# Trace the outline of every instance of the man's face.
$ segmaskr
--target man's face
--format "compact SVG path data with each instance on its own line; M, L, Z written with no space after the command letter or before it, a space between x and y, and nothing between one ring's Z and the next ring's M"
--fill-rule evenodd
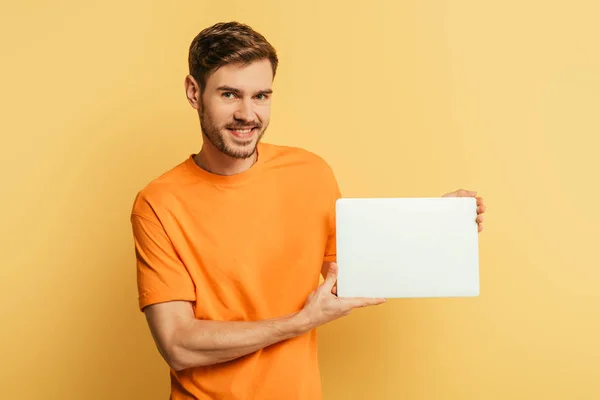
M269 123L273 75L272 68L269 60L260 60L245 66L237 65L227 65L220 68L208 77L205 89L201 99L200 120L203 133L213 145L223 153L233 158L244 159L252 156Z

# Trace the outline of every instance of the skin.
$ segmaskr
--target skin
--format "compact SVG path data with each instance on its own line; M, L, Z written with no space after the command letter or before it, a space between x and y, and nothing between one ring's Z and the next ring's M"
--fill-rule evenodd
M347 315L354 309L382 304L386 299L368 298L338 298L336 285L338 270L337 263L324 262L321 270L324 280L307 298L301 310L273 319L258 321L212 321L196 319L190 301L172 301L148 306L144 310L153 337L162 356L174 370L178 370L230 361L271 345L306 333L315 328ZM271 105L273 74L269 60L260 60L247 65L227 65L220 68L209 76L203 92L193 77L187 76L185 80L185 92L190 105L198 111L204 138L202 147L195 160L199 166L215 174L228 175L240 173L251 167L257 159L256 147L269 125ZM479 232L481 232L485 206L481 198L477 198L478 213L477 220ZM251 134L243 138L236 137L231 129L253 127ZM475 196L475 192L460 189L442 197L456 197Z
M476 191L472 191L463 189L460 189L455 191L444 194L442 197L476 197L477 212L476 221L478 225L478 233L482 232L483 226L484 217L482 214L487 210L482 197L478 197Z
M261 60L246 66L236 65L227 65L220 68L210 75L206 82L205 91L201 92L199 84L191 76L187 76L185 82L186 95L191 106L198 111L204 139L202 148L195 160L203 168L215 174L228 175L240 173L251 167L257 157L256 147L268 127L270 119L273 75L269 60ZM250 128L254 128L250 137L241 139L235 136L230 128Z

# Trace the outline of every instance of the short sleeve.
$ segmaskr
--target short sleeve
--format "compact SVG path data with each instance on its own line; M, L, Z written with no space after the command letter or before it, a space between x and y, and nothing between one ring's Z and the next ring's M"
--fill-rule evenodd
M162 302L178 300L195 301L196 297L193 282L185 266L177 254L168 236L159 222L133 213L131 219L134 239L137 271L138 300L140 310L149 305Z
M328 238L327 240L323 262L336 262L337 257L336 254L336 220L335 216L336 206L336 202L341 196L341 192L337 181L332 171L330 171L331 179L329 180L327 193L329 193L328 200L329 226Z

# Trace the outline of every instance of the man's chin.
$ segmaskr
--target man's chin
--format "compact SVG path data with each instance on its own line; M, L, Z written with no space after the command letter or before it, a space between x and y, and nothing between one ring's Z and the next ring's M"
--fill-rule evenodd
M252 139L243 141L238 140L234 141L229 141L226 144L226 149L225 153L231 157L238 159L245 159L250 157L254 154L257 145L256 141L253 137Z

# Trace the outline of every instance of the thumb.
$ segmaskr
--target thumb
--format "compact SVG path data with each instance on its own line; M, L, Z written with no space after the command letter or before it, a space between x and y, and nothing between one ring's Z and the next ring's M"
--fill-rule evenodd
M442 197L474 197L477 193L477 191L472 191L463 189L459 189L459 190L452 192L444 194Z
M337 279L338 269L337 263L331 263L328 270L326 279L325 280L325 285L332 289Z

